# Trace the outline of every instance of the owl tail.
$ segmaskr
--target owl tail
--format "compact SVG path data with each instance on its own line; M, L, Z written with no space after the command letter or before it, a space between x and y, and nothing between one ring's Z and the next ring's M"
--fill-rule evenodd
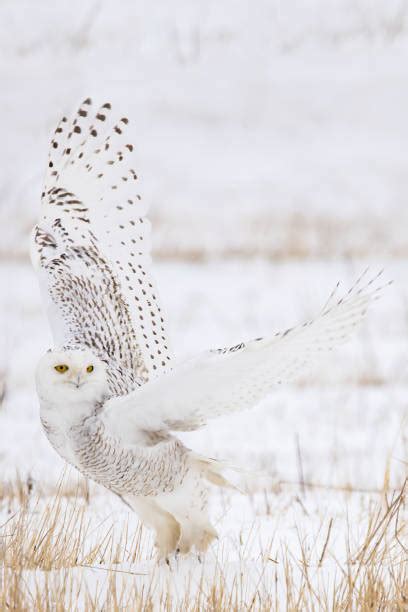
M230 471L237 473L245 474L246 476L251 475L255 476L255 473L251 472L225 461L218 460L193 453L192 460L195 466L202 474L205 479L212 484L220 487L232 489L245 495L245 491L240 488L225 477L223 472Z

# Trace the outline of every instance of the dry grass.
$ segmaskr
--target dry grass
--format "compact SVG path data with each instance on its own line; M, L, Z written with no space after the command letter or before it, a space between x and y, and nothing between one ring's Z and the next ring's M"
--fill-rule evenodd
M215 231L213 224L209 225L206 217L189 218L187 225L184 208L181 212L155 214L153 210L150 215L154 230L153 258L157 261L204 263L215 259L226 260L243 259L248 260L262 258L273 262L300 261L314 259L354 259L379 258L406 259L408 255L407 243L399 228L407 221L398 216L385 218L360 214L343 218L333 214L292 212L288 214L277 211L253 213L235 219L233 228L220 225ZM28 262L29 258L26 244L16 239L13 244L0 245L0 262ZM24 235L29 235L34 219L24 230Z
M213 259L252 259L261 258L275 262L281 261L317 259L346 258L357 259L385 257L397 259L406 258L408 254L406 241L399 238L400 219L369 217L365 214L342 218L337 215L295 212L291 213L253 213L236 221L233 231L226 235L226 228L221 226L217 235L211 227L211 234L205 235L205 220L200 218L188 220L191 225L186 228L184 217L160 215L154 215L154 210L151 215L156 237L154 251L154 256L156 260L173 261L204 262ZM176 232L173 228L182 228Z
M0 410L6 398L7 394L7 371L3 370L0 369Z
M0 507L7 505L9 513L16 501L20 506L25 507L33 496L38 498L47 497L54 495L65 498L82 498L89 504L90 491L89 482L84 477L79 477L74 481L67 479L65 473L58 484L55 486L46 485L36 482L30 475L23 479L17 470L16 478L0 481Z
M9 517L0 528L0 559L3 565L17 572L23 570L40 569L46 571L103 563L116 564L125 561L135 562L137 558L135 554L124 556L121 552L130 548L134 551L141 550L140 529L136 531L131 542L128 529L124 530L115 543L111 527L99 536L96 544L84 546L84 542L88 541L91 528L89 509L89 496L87 483L82 477L78 478L76 489L72 482L68 482L64 473L53 497L46 497L44 493L33 495L32 490L18 477L14 483L8 483L9 497L0 497L0 509L2 502L6 504ZM14 505L17 509L13 512Z
M256 527L230 544L241 561L230 567L225 542L221 539L216 549L209 554L210 563L188 565L183 571L183 588L173 587L180 568L159 567L151 560L151 537L141 528L131 529L127 523L118 529L106 523L94 527L95 518L84 495L64 496L64 480L54 498L44 498L28 494L26 485L19 479L14 486L15 495L13 500L3 497L0 507L14 506L14 510L0 528L0 609L55 611L83 609L88 611L105 610L179 610L197 612L204 610L222 611L261 610L387 610L404 611L408 609L408 535L406 519L406 503L407 483L397 492L389 493L385 491L371 494L364 530L357 539L352 529L345 528L347 559L339 560L333 553L334 526L337 520L330 516L323 519L318 535L311 544L298 528L296 546L286 544L277 550L273 541L264 544L261 555L256 558L256 573L250 580L243 569L252 556L251 550L256 538ZM150 564L147 572L140 569L142 562Z

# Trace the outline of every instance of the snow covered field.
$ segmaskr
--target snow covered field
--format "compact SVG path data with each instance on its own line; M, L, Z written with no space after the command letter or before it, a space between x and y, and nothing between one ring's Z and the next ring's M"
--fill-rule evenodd
M256 410L218 420L199 432L183 435L187 443L194 449L258 472L255 476L245 476L237 483L250 494L215 490L212 511L221 537L200 565L195 559L182 560L171 570L154 565L150 533L139 530L137 519L113 496L92 483L89 492L72 471L65 475L59 503L53 499L64 467L40 430L33 384L33 368L40 353L50 345L49 331L41 310L35 276L26 265L2 266L1 283L10 287L1 302L7 330L5 359L7 387L0 415L0 430L2 434L0 500L2 549L6 565L4 571L5 593L12 593L15 586L6 568L13 567L15 576L22 572L22 602L27 592L52 593L59 598L79 597L82 607L114 609L112 583L117 587L118 609L149 606L149 600L167 602L176 609L242 609L246 604L254 609L308 609L312 605L329 609L348 600L368 606L370 601L401 602L406 584L407 507L397 497L405 480L408 457L407 414L408 389L406 288L403 283L407 262L388 263L386 276L396 281L370 311L367 323L354 341L336 353L296 387L281 388ZM349 284L364 264L314 263L240 262L205 264L158 263L157 278L172 327L173 345L180 356L207 347L221 346L294 324L318 310L338 278ZM349 587L356 571L358 575L354 592ZM57 513L52 506L62 504Z
M256 3L245 0L155 2L122 0L40 2L4 0L0 3L0 107L3 142L0 162L0 610L248 610L406 610L408 605L408 510L404 485L408 472L408 188L407 155L408 129L408 4L403 0L262 0ZM373 306L359 335L294 386L280 388L256 410L217 420L201 431L184 435L185 442L197 451L233 462L256 474L242 475L237 484L248 493L214 490L212 513L220 538L200 564L196 558L181 559L170 568L155 564L151 536L113 495L66 470L40 429L32 374L39 357L52 343L27 255L28 234L37 215L49 135L59 117L88 95L111 102L130 117L140 164L144 198L151 203L156 278L167 314L175 353L181 357L209 347L221 347L284 329L317 313L339 279L345 290L369 264L373 272L385 266L384 278L395 282Z

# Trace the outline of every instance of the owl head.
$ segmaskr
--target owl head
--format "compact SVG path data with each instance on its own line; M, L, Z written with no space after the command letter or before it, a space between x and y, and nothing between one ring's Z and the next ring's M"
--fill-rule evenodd
M98 402L108 395L107 365L90 350L68 350L52 350L48 352L40 359L36 371L36 381L37 391L41 400L53 403L59 403L63 402L73 404Z

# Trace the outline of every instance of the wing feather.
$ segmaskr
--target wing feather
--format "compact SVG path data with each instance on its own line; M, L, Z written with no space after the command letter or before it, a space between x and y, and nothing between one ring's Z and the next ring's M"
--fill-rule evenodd
M170 367L171 353L166 335L164 318L151 275L150 223L146 216L147 209L140 196L134 157L136 151L127 134L128 118L115 118L110 103L105 103L95 111L89 98L81 104L73 119L62 118L52 138L40 218L32 233L31 250L33 263L38 273L43 294L47 304L56 343L63 346L87 346L131 373L135 379L144 381Z
M365 283L366 271L345 295L339 299L334 292L320 314L314 319L266 339L262 338L228 348L208 351L123 398L108 402L104 416L113 428L112 419L114 414L116 425L125 423L129 436L131 429L155 429L192 430L204 425L207 420L230 412L239 411L254 406L271 392L275 385L293 380L320 357L347 340L364 318L368 307L379 295L382 288L377 282L381 273Z

